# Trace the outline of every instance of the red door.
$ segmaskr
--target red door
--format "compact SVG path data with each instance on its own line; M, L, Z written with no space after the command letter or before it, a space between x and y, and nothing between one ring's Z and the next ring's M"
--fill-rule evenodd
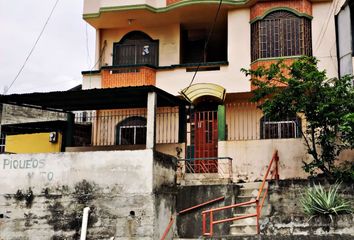
M217 147L218 142L217 140L218 136L217 121L217 111L203 111L201 112L196 112L194 116L194 159L195 157L194 165L194 169L196 173L218 173L218 165L217 158L218 154Z

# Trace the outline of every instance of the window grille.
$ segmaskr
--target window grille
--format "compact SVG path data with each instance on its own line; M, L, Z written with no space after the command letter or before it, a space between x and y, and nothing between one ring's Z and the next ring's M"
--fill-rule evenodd
M271 13L261 20L252 23L251 28L251 41L252 45L251 54L252 61L262 58L282 57L285 56L312 55L311 32L311 21L304 17L299 17L292 13L285 11L277 11Z

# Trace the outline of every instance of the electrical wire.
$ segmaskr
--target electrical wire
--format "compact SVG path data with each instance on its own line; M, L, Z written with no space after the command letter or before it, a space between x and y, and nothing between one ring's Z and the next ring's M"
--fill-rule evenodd
M55 4L53 6L49 15L46 20L44 25L43 26L41 31L34 44L26 58L23 64L15 77L8 88L4 91L4 95L5 93L6 95L16 81L22 72L27 63L29 59L36 47L47 25L57 5L59 1L60 0L56 0Z
M223 0L220 0L217 11L215 15L215 17L211 28L209 32L208 37L205 43L203 53L204 55L204 57L208 46L208 44L213 33L215 25L217 21L218 16L220 12ZM191 81L187 88L188 89L193 83L201 65L201 62L199 62L193 76Z

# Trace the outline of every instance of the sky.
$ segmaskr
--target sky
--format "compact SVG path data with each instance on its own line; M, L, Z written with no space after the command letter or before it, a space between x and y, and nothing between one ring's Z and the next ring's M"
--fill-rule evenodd
M94 58L95 30L82 19L83 4L83 0L59 0L58 4L44 31L44 32L21 74L8 92L8 94L16 93L37 92L58 91L67 90L82 83L81 71L90 69L94 63ZM0 94L3 94L5 89L9 87L23 64L30 51L41 31L56 1L57 0L0 0Z

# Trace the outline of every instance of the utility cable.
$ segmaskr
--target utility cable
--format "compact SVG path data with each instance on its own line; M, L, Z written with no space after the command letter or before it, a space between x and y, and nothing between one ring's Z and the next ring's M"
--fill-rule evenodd
M53 7L52 8L50 13L46 20L45 24L43 26L41 31L34 44L24 62L14 79L11 83L9 87L5 90L4 94L8 94L7 93L11 88L18 78L23 70L33 52L37 45L48 23L59 1L60 0L56 0L56 1Z
M205 57L206 52L209 42L214 30L216 22L217 22L218 16L220 12L223 0L220 0L217 11L215 15L215 17L212 26L210 30L206 41L204 47L203 54ZM188 89L193 83L201 65L201 62L199 62L193 76L191 81L187 88Z

